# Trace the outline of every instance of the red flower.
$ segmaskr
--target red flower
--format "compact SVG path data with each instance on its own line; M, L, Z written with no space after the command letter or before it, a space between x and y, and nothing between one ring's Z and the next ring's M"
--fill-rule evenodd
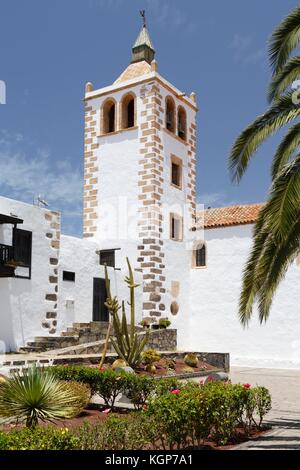
M247 383L243 384L243 387L247 389L248 389L252 386L250 385L252 384Z
M207 381L214 381L214 378L210 376L207 378Z
M177 395L181 392L180 391L179 389L175 389L173 390L169 393L176 395Z

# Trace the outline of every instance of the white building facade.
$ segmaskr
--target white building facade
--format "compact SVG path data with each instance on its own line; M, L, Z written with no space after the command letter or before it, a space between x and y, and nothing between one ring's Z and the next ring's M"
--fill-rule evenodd
M300 266L292 266L276 297L269 321L264 327L254 323L244 331L237 318L239 294L243 267L251 247L251 232L260 207L256 205L205 211L204 224L195 230L196 224L196 98L193 92L189 97L176 88L159 74L147 28L144 24L132 50L132 62L111 86L95 90L91 82L87 83L85 93L84 190L84 231L82 239L61 235L59 213L0 197L0 297L1 301L0 340L4 350L16 350L37 336L58 335L74 322L107 321L108 315L105 305L104 263L108 266L113 293L121 299L127 299L128 290L123 280L127 272L126 257L130 259L139 287L137 291L137 322L143 317L154 321L167 316L177 329L179 349L230 352L232 363L257 366L300 367L300 338L299 293Z

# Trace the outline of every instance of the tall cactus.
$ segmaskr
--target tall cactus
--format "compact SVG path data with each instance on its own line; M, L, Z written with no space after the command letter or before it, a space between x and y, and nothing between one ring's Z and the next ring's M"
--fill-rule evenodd
M110 315L111 315L112 319L117 315L120 308L119 303L117 297L112 297L111 292L110 285L110 281L108 277L107 265L106 264L104 268L105 270L105 281L106 285L107 299L105 304L108 309ZM104 363L108 348L109 339L111 335L112 323L111 319L109 319L109 323L108 327L105 341L102 353L101 362L100 360L99 368L101 369Z
M118 356L128 363L129 366L134 367L137 365L140 360L142 352L149 338L149 332L146 332L145 337L138 335L135 331L135 295L134 291L138 286L134 281L133 272L128 258L126 258L129 275L124 279L130 291L130 300L128 303L130 307L130 324L128 328L126 316L125 303L123 300L121 306L116 296L112 297L110 287L110 283L106 266L105 269L105 274L107 294L107 298L106 305L112 318L112 325L114 329L115 338L110 336L110 340ZM101 362L101 367L103 364L105 355L103 354ZM108 333L111 334L111 324L110 322ZM106 355L107 348L107 344L103 351ZM122 313L120 318L118 313L121 308Z

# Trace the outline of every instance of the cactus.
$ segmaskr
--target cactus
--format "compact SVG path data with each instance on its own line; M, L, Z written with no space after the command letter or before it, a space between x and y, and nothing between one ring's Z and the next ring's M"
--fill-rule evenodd
M125 279L126 282L130 290L130 299L129 303L130 309L130 323L129 328L127 323L125 307L125 301L120 305L117 297L112 297L110 289L110 284L108 276L107 269L105 269L105 275L108 299L107 297L106 305L112 318L112 325L114 329L115 338L111 337L109 338L115 350L120 358L127 362L130 367L135 367L140 362L141 354L148 340L149 332L146 332L145 337L139 337L135 331L135 300L134 291L138 286L134 281L133 272L128 258L126 258L129 274ZM121 319L119 316L119 312L120 308L122 312ZM111 326L109 329L109 334L111 331Z
M184 361L187 366L194 367L194 368L198 366L198 357L193 353L187 353L184 358Z
M110 285L110 281L108 277L107 267L106 264L104 268L105 270L105 277L106 285L107 299L105 305L107 306L109 313L113 319L114 318L116 314L117 316L120 308L118 300L116 297L112 297L111 294ZM107 352L108 347L109 339L111 335L112 323L110 319L108 327L105 341L103 349L102 354L101 360L99 365L99 369L102 369L105 359Z

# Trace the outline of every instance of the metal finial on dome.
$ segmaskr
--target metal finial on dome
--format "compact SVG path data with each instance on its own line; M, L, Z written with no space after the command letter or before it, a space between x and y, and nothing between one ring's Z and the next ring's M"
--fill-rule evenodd
M143 27L146 27L146 19L145 10L140 10L140 14L143 22Z

